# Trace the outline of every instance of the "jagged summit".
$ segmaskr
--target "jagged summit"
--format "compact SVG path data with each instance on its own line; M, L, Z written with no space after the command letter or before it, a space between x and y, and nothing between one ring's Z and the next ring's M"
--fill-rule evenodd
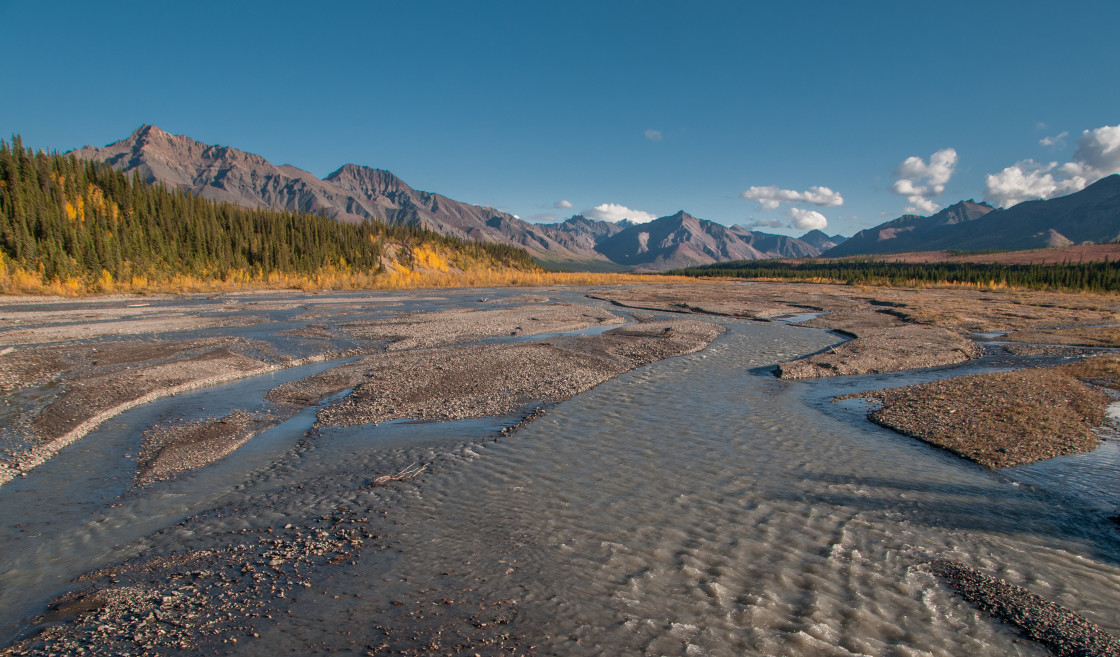
M441 195L415 189L389 171L348 163L322 179L292 165L275 166L260 156L223 145L209 145L146 123L122 140L100 148L87 146L74 152L80 158L102 161L127 172L137 171L147 180L187 190L205 197L247 206L319 213L344 221L382 220L391 223L419 226L462 239L503 243L521 247L542 261L598 267L604 263L655 269L702 264L724 260L784 256L816 255L820 250L793 238L735 231L682 211L641 225L627 219L614 223L577 216L558 224L532 224L496 209L459 202Z
M387 170L352 164L346 164L328 175L323 179L346 189L369 195L413 191L411 187L391 172Z

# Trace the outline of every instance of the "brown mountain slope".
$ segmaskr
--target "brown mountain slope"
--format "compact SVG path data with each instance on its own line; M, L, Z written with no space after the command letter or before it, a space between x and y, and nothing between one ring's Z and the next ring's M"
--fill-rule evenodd
M247 206L319 213L344 221L381 220L396 224L419 225L443 234L461 238L511 244L525 248L532 255L547 260L604 260L599 253L567 238L561 231L531 224L494 209L462 203L437 194L415 190L388 171L348 164L321 180L310 173L290 165L275 166L260 156L225 146L207 145L185 136L171 134L155 126L145 125L127 138L102 148L88 146L73 152L77 157L105 162L125 172L137 171L147 180L187 190L205 197Z
M681 213L640 225L624 222L616 224L577 216L557 224L533 224L496 209L459 202L441 195L414 189L389 171L347 164L322 179L291 165L274 166L262 157L227 146L207 145L185 136L171 134L155 126L144 125L127 138L101 148L87 146L74 152L78 157L105 162L125 172L137 172L147 180L244 206L319 213L343 221L381 220L393 224L420 226L449 236L478 241L502 243L521 247L546 265L564 269L638 268L656 270L728 260L818 255L820 249L796 238L749 231L740 227L730 228Z
M676 214L626 228L599 244L598 250L614 262L625 264L644 270L663 270L730 260L751 260L765 258L764 254L753 247L734 231L722 225L694 217L682 211Z

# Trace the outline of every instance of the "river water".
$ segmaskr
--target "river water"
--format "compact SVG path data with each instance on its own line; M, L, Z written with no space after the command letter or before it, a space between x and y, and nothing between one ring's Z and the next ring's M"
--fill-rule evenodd
M397 423L308 433L314 408L287 421L223 462L142 496L121 496L121 482L65 484L66 460L133 451L136 427L176 408L250 405L270 387L305 372L283 372L276 381L247 381L155 403L121 416L18 483L0 488L5 520L0 542L0 620L7 640L27 626L20 623L83 571L142 552L204 546L206 533L318 514L342 505L385 509L392 527L392 550L370 553L325 575L295 601L285 622L261 625L260 637L238 648L240 655L305 654L335 650L357 654L383 642L385 629L427 622L404 612L423 601L451 598L474 606L440 622L466 622L484 601L511 610L508 627L543 655L905 655L1048 654L954 596L924 569L932 557L953 558L1032 589L1120 635L1120 535L1106 516L1116 511L1117 442L1110 441L1096 453L994 472L866 422L858 405L831 403L833 395L1006 366L986 361L943 370L788 383L769 374L775 363L825 348L840 339L826 331L718 318L730 330L706 350L638 369L565 402L508 438L493 434L511 418L436 424ZM367 490L361 483L414 462L429 464L418 480ZM179 520L217 504L230 509L178 529ZM56 488L49 514L28 499ZM464 304L465 295L448 295L446 305Z

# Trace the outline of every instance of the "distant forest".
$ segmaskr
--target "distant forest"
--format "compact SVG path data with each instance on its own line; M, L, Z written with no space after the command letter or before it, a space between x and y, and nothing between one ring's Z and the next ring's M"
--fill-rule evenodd
M1102 291L1120 291L1120 262L1101 261L1097 262L1057 264L913 263L846 259L842 261L810 260L799 262L767 260L724 262L682 269L664 273L697 277L731 277L749 279L775 279L835 282L851 284L903 285L958 284L986 287L1020 287L1024 288Z
M72 288L108 290L131 280L169 280L176 277L197 280L265 280L281 273L287 281L319 275L326 269L342 277L357 273L372 277L382 272L386 259L401 267L486 268L534 271L539 268L524 250L506 245L463 241L420 228L376 222L344 223L320 215L249 208L209 200L118 172L105 164L80 160L71 155L49 154L25 149L18 135L9 143L0 139L0 273L32 275L44 282L65 282Z

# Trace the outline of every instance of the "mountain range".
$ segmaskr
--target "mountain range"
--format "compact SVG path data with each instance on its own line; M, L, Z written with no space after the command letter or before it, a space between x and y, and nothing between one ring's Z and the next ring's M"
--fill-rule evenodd
M464 203L437 194L414 189L389 171L351 164L346 164L322 179L292 165L275 166L260 156L227 146L209 145L181 135L173 135L155 126L145 125L126 138L103 147L87 146L72 152L79 158L104 162L124 172L213 199L245 206L323 214L340 221L357 222L371 219L426 228L442 234L470 240L503 243L520 247L546 266L564 269L658 270L730 260L815 256L845 240L815 230L799 238L752 231L742 226L728 227L681 212L645 223L599 221L578 215L556 224L533 224L496 209Z
M1112 174L1073 194L1046 200L1027 201L1004 210L969 200L952 205L931 216L906 215L859 232L843 243L824 251L824 257L928 251L949 249L970 251L997 250L1009 251L1056 247L1087 243L1112 243L1120 239L1120 174Z

